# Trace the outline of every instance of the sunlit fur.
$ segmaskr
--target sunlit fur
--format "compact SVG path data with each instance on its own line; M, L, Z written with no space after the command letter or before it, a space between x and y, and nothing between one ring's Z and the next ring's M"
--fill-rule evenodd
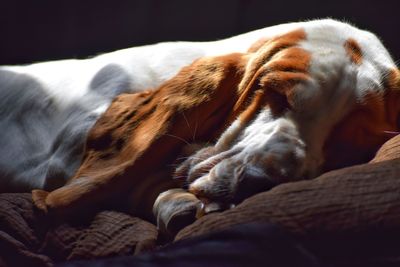
M155 88L178 73L181 68L201 57L222 55L234 52L245 52L261 38L272 36L279 32L286 31L294 27L292 23L258 30L222 40L207 42L172 42L125 49L82 60L73 59L45 62L19 66L0 66L0 144L2 151L0 155L0 192L25 191L35 188L52 190L63 185L74 174L81 163L85 139L88 131L109 106L113 98L122 93L138 92Z

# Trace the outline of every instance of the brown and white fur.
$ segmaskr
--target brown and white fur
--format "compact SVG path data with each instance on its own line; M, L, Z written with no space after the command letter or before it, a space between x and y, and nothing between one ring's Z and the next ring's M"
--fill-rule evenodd
M400 73L391 57L377 37L369 32L360 30L347 24L331 20L317 20L278 26L258 32L257 41L247 52L200 58L156 89L136 94L129 94L118 96L90 132L82 165L68 184L50 193L39 190L33 191L33 198L39 208L65 214L72 214L111 200L131 198L129 204L137 214L148 214L158 194L163 191L181 186L188 190L172 189L161 194L155 203L154 209L159 225L167 230L174 227L170 223L182 214L191 216L202 205L207 212L226 208L238 203L247 197L281 183L312 178L324 171L367 161L381 144L399 131L400 95ZM177 157L187 143L209 143L180 164L175 172L175 179L171 179L169 166Z

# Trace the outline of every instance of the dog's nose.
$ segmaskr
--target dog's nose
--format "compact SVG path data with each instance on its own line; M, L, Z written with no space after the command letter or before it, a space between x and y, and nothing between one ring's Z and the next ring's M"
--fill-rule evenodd
M237 184L236 191L234 195L234 202L236 203L240 202L249 197L257 193L269 190L277 184L262 170L256 167L250 166L243 166L237 173Z

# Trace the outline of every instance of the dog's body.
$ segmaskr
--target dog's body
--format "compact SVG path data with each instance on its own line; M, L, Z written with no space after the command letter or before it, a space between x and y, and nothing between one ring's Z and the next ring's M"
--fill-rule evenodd
M75 173L81 162L84 143L89 129L110 104L113 98L122 93L130 93L158 87L162 83L174 76L181 68L192 63L195 59L206 56L213 56L236 52L247 52L258 41L289 30L295 27L292 23L263 29L214 42L172 42L131 48L97 56L86 60L65 60L45 62L23 66L0 66L0 129L0 146L2 150L0 157L0 192L21 191L28 191L34 188L40 188L51 190L63 185Z
M123 88L111 94L104 88L98 91L112 97L124 91L135 92L162 84L156 90L118 96L92 129L87 140L84 161L69 184L50 193L38 190L32 192L36 205L44 210L50 209L62 213L74 212L122 195L133 195L135 210L149 212L145 199L153 203L158 193L174 186L169 176L161 171L175 159L185 143L208 142L212 144L195 153L177 168L176 175L188 184L189 193L174 189L161 195L154 207L160 224L167 224L177 214L190 211L202 201L210 211L234 204L255 193L269 188L279 183L314 177L322 171L367 160L381 144L397 132L400 109L399 72L389 54L375 35L333 20L318 20L309 22L286 24L264 29L224 40L210 43L188 43L166 44L122 51L78 63L71 61L7 69L36 77L45 87L54 89L46 92L59 100L58 106L63 108L76 102L79 97L86 96L90 87ZM58 65L72 69L80 79L64 78L56 75L44 78L46 71ZM105 110L111 98L106 96L99 105L91 106L95 119ZM129 81L113 80L116 69L128 73ZM111 76L105 70L98 83L92 77L102 74L101 68L111 67ZM169 80L164 82L196 58L200 58ZM339 148L353 145L355 149L347 149L345 158ZM162 56L152 57L154 50L163 52ZM79 64L93 66L81 70ZM64 89L70 92L69 96L64 96Z

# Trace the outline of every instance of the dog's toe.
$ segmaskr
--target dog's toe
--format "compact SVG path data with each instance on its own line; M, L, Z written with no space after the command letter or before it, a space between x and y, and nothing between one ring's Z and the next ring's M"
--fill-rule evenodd
M202 202L192 194L182 189L171 189L160 194L156 200L153 207L153 213L157 220L158 229L163 233L173 236L181 229L186 226L192 223L196 220L196 216L202 208Z

